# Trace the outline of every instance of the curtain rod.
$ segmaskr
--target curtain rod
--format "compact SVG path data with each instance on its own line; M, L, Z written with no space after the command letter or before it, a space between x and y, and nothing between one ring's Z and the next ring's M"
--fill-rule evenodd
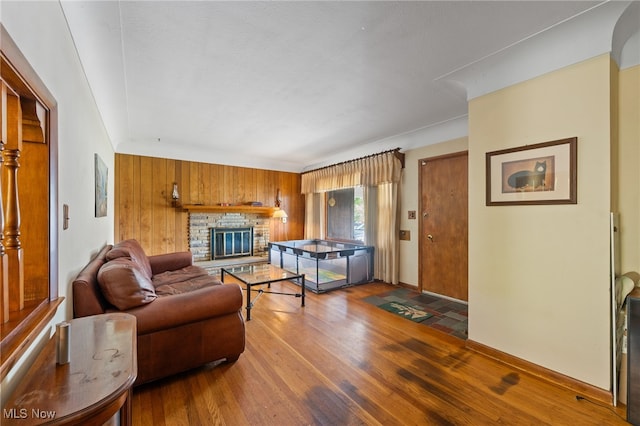
M301 174L304 174L321 170L332 167L368 158L386 154L389 153L393 153L401 162L402 169L405 165L404 158L405 160L405 154L399 152L400 147L393 149L373 154L368 155L351 160L341 162L302 172Z

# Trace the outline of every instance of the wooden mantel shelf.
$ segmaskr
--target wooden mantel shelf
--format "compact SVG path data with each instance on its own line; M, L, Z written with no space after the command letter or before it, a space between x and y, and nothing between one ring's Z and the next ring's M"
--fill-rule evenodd
M263 216L271 217L276 210L280 208L269 206L234 205L225 206L217 205L208 205L186 204L181 206L182 209L189 212L196 212L231 213L251 213Z

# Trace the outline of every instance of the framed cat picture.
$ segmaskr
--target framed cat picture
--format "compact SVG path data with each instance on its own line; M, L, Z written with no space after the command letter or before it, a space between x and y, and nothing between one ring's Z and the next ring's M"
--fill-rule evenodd
M577 137L553 141L540 143L486 153L486 206L504 205L577 204Z

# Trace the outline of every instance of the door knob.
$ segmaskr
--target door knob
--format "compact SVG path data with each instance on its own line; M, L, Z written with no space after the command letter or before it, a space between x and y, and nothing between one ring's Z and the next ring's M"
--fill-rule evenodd
M431 234L427 234L427 238L432 242L433 242L433 236Z

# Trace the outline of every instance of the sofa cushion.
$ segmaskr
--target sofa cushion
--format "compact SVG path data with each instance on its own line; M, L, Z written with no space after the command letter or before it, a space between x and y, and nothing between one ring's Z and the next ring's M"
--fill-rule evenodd
M160 285L155 288L156 294L159 296L165 296L186 293L204 288L222 284L221 282L208 275L193 277L189 279L179 281L179 282L168 283Z
M103 264L98 273L98 282L104 296L112 305L121 310L125 310L146 304L151 302L157 298L154 287L150 279L148 279L137 263L128 258L120 257Z
M133 239L129 239L120 242L114 245L112 249L108 252L106 257L109 261L120 258L129 258L138 264L142 271L148 279L152 279L152 270L147 256L137 240Z
M209 276L207 270L199 266L191 265L179 269L167 271L154 275L152 279L153 284L156 288L163 285L175 283L205 276ZM215 279L212 276L211 279Z

